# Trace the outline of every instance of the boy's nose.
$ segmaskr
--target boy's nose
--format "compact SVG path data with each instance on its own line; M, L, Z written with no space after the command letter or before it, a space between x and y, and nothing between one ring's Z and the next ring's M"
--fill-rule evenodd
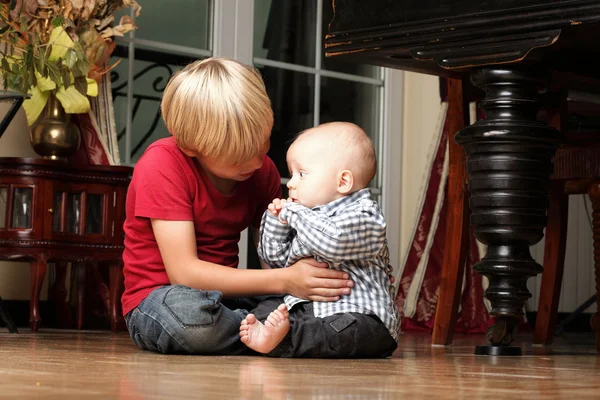
M290 189L294 189L295 185L293 182L294 182L294 180L292 177L287 183L287 188Z

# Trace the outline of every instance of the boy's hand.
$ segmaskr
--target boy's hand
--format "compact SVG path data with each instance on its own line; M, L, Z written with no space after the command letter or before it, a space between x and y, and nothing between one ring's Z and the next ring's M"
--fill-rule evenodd
M305 258L284 269L288 278L285 283L286 287L286 292L303 299L326 302L331 301L337 301L341 296L350 294L351 288L354 284L349 278L347 273L327 268L327 264L317 262L312 258Z
M268 211L274 216L278 217L279 220L282 224L287 224L287 221L282 220L279 216L279 215L281 211L284 207L288 200L275 198L268 206Z

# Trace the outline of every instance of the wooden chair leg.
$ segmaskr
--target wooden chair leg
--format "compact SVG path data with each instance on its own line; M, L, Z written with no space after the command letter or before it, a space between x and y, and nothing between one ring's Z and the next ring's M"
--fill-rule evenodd
M123 268L122 264L118 263L110 263L110 307L109 312L110 316L111 330L114 332L126 329L121 307L121 296L123 292L124 285Z
M77 318L76 323L78 331L83 329L84 319L86 282L87 269L85 263L81 262L76 264L77 290Z
M463 148L455 143L453 134L449 138L449 168L445 248L440 286L432 339L432 345L450 345L453 339L454 329L461 297L461 293L468 242L469 225L468 220L468 193L466 189L466 159ZM463 93L463 84L461 80L448 79L448 110L449 132L456 132L468 124L468 106L464 104Z
M30 263L31 269L31 287L30 310L30 326L33 332L38 331L41 323L41 318L39 308L39 303L41 291L47 268L47 259L41 258Z
M566 247L568 216L568 195L565 194L563 181L554 181L550 195L550 205L548 211L548 223L545 236L544 261L538 308L533 343L540 345L550 345L553 340L563 274Z
M600 291L600 181L596 181L589 187L588 194L592 202L593 216L593 235L594 257L595 278L596 292L598 294ZM596 347L598 352L600 352L600 296L597 295L597 312L596 312L591 321L591 325L596 335Z
M67 290L66 286L67 270L68 262L60 262L56 261L54 265L56 273L56 279L49 291L49 299L52 299L55 303L55 308L59 327L65 329L72 328L72 320L71 311L67 299Z

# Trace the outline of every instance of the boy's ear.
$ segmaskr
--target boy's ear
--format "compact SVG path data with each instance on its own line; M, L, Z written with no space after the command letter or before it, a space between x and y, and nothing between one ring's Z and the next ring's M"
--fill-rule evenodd
M338 185L337 190L339 194L345 195L351 192L354 185L354 178L352 172L348 170L344 170L339 173L338 178Z
M196 157L198 154L195 152L182 148L180 148L183 153L189 157Z

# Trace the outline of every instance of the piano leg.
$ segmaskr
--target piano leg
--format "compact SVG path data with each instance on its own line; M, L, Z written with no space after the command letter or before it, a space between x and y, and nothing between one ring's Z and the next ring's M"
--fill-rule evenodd
M459 131L454 139L466 149L469 179L471 219L477 239L488 246L485 257L474 266L475 270L489 279L489 286L485 293L492 306L491 315L495 317L495 323L486 331L487 346L477 346L476 354L501 355L521 355L521 347L511 346L523 314L524 302L531 297L526 285L527 279L541 272L543 268L531 258L529 247L540 241L547 222L546 213L549 202L550 176L552 172L552 158L563 137L560 132L535 120L539 107L538 92L545 84L544 74L515 66L490 66L474 70L470 76L473 84L487 93L480 105L486 113L486 118Z

